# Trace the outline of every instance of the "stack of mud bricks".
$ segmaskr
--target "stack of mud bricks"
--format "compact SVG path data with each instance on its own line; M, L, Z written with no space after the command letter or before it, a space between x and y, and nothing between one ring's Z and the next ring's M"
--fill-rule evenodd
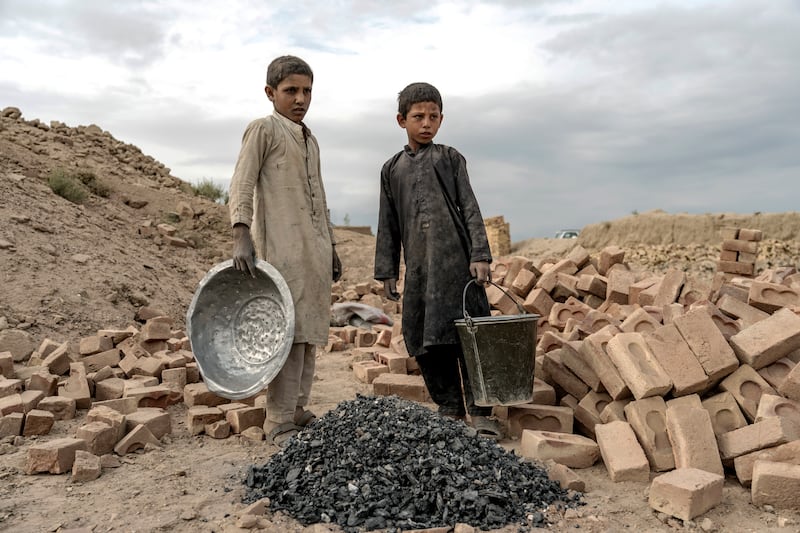
M497 257L509 255L511 251L510 226L505 220L503 216L497 216L484 219L484 224L491 253L493 257Z
M263 394L234 403L211 392L203 382L186 334L172 328L173 320L162 312L148 307L141 307L136 318L142 327L132 325L124 329L105 329L73 342L58 342L45 338L38 346L21 330L18 335L3 335L7 342L0 347L0 438L39 438L28 449L25 471L31 474L46 472L57 474L71 472L74 481L89 481L99 477L103 468L120 466L119 457L136 450L161 446L162 439L172 433L173 423L168 407L182 402L188 407L186 429L192 435L204 433L211 437L222 438L237 434L250 440L262 440L265 411ZM72 436L43 440L61 420L83 419Z
M570 488L583 486L578 470L602 461L614 482L650 483L649 501L653 509L684 520L694 519L721 502L726 475L751 491L752 504L800 509L800 342L800 275L794 266L767 269L756 277L733 276L704 283L672 268L663 272L632 271L624 261L624 250L612 245L592 256L578 244L564 258L549 258L534 264L530 258L511 256L494 261L493 278L506 290L486 289L495 314L519 314L519 308L540 315L536 344L532 401L528 404L496 407L495 414L505 421L509 436L520 440L520 454L529 458L561 465L554 477ZM757 243L761 233L737 229L735 243ZM726 243L726 249L738 246L737 253L755 254L753 247ZM751 266L754 255L745 256Z
M722 238L721 250L717 268L717 272L741 276L755 276L755 265L758 253L758 243L763 239L761 230L729 227L722 229L720 233Z

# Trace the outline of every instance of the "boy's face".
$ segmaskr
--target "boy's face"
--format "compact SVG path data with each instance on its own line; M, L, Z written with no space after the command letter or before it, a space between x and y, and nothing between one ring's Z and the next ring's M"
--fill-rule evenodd
M291 74L281 81L276 88L266 85L265 91L270 101L273 102L275 110L282 115L297 123L301 122L307 112L311 102L312 82L311 78L307 75L295 74Z
M436 135L443 120L443 115L440 111L439 106L433 102L420 102L412 105L409 110L405 118L400 114L397 115L397 120L400 127L406 129L408 137L408 145L415 151L422 145L430 143Z

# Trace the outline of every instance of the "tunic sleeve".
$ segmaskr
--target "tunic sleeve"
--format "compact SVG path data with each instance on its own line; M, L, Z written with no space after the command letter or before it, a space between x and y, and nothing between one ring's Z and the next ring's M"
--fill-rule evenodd
M249 124L244 133L240 152L231 181L229 193L229 209L231 225L239 223L251 226L253 221L254 202L253 202L255 186L270 146L272 135L271 123L264 119L257 119Z
M374 276L376 280L399 279L399 271L401 240L401 236L398 213L392 196L390 179L392 166L398 157L394 157L384 165L381 172L380 187L379 214L378 225L376 235L376 248L374 266Z
M470 262L491 262L492 258L485 229L484 223L477 200L471 187L464 157L456 150L451 147L451 158L457 197L456 202L460 206L471 244L471 253Z

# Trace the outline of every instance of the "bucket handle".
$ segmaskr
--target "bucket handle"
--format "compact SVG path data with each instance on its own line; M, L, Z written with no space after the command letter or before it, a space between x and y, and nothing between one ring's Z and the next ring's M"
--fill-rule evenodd
M477 279L473 278L468 281L463 290L462 297L462 310L467 327L472 327L472 317L468 313L466 307L466 298L467 290L471 284L478 284ZM505 296L512 300L519 310L521 314L527 314L526 310L513 298L508 293L505 289L493 281L489 280L488 283L495 286L503 292Z

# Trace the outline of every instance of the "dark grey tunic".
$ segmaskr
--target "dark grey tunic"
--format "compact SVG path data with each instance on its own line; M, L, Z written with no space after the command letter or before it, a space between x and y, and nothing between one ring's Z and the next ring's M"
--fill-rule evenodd
M403 293L402 331L410 355L422 355L428 346L459 343L453 320L463 318L462 291L470 278L469 262L492 261L482 216L470 183L464 157L452 147L432 143L422 146L415 154L408 146L385 163L381 172L380 206L376 242L375 279L382 280L399 277L400 250L402 245L406 269ZM468 313L473 316L485 316L488 311L484 290L472 285L468 292ZM436 171L441 175L454 203L460 208L463 225L461 231L463 239L459 237L459 229L447 205ZM469 257L464 245L470 248Z

